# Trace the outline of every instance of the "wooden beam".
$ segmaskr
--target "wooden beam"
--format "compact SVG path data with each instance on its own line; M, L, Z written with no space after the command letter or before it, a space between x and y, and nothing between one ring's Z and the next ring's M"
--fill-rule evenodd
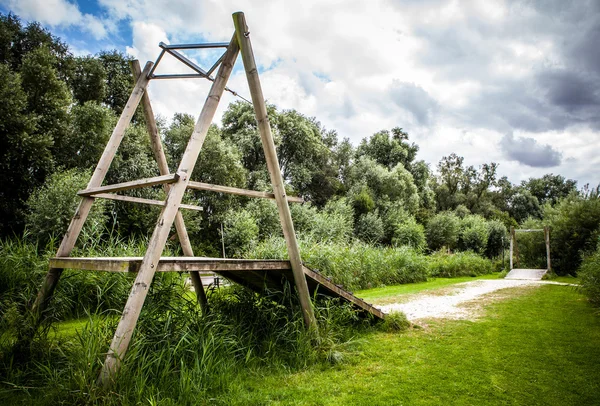
M269 122L266 107L249 35L249 30L246 24L245 17L242 12L233 13L233 19L235 27L235 36L240 49L253 104L259 131L266 159L267 166L269 173L284 235L298 293L303 312L304 320L307 326L316 330L317 326L303 269L298 245L288 203Z
M515 234L514 233L514 227L511 226L510 229L510 247L509 262L510 264L509 271L513 269L513 256L514 238Z
M165 207L165 201L150 199L128 196L106 193L95 194L93 198L102 198L110 200L122 201L127 202L138 203ZM194 205L181 204L179 209L186 209L198 211L203 211L203 207Z
M552 272L551 264L550 245L550 227L546 226L545 228L544 226L544 233L545 241L547 256L547 272L550 273Z
M151 147L159 168L160 175L168 175L169 171L168 164L154 115L149 96L146 92L141 100L147 129L150 137ZM184 255L193 257L194 255L189 237L182 214L178 211L174 221L180 244ZM203 312L208 312L208 302L199 273L192 273L191 277L195 292ZM132 66L134 77L139 77L142 73L138 61L134 59ZM164 189L167 195L170 189L168 184L163 184ZM189 205L180 205L181 209Z
M515 232L542 232L545 230L543 229L515 229Z
M92 196L101 193L115 192L139 188L172 183L176 182L179 176L176 174L169 174L150 178L145 178L131 181L85 189L78 192L77 194L81 196Z
M271 199L275 200L275 196L273 193L258 191L249 190L226 186L217 185L199 182L191 181L187 184L189 189L209 191L225 193L237 195L242 196L262 198ZM290 196L286 196L287 202L295 202L302 203L305 201L299 197Z
M178 169L179 178L171 187L167 196L166 203L158 220L126 304L114 336L98 381L105 386L111 383L125 355L139 316L166 242L188 184L190 176L197 161L200 150L203 144L237 57L239 49L234 36L227 50L227 54L220 66L207 98L185 151Z
M145 65L143 73L137 81L116 125L88 184L87 189L98 187L101 185L112 162L127 128L148 85L148 75L153 65L151 61ZM57 252L60 257L69 256L77 240L93 204L94 199L90 197L84 197L78 206ZM49 270L33 305L32 311L36 320L36 327L45 308L56 287L62 271L61 269L54 268Z

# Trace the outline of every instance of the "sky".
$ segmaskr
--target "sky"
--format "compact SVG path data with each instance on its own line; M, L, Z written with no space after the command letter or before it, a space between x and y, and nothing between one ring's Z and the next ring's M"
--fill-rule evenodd
M171 43L228 42L233 34L232 12L244 11L266 100L281 109L294 109L307 116L315 116L325 128L336 130L340 138L348 138L354 144L378 131L401 126L420 147L418 157L435 166L442 157L454 153L464 157L467 165L497 162L499 176L506 176L514 183L553 172L595 187L600 181L600 0L479 0L314 0L292 1L192 0L0 0L0 12L12 11L26 21L37 21L67 42L76 56L115 48L144 62L155 60L160 51L159 42ZM193 79L152 81L149 91L155 112L168 119L177 111L199 115L210 83ZM228 86L250 98L240 58ZM211 50L186 54L207 70L221 54ZM156 73L185 73L189 71L179 63L165 56ZM223 112L234 96L224 96L214 121L219 122Z

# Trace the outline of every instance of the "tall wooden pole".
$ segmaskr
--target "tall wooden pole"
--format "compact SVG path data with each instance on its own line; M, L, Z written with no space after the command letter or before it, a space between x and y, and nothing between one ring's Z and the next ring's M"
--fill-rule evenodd
M233 14L233 19L235 27L235 33L245 69L258 126L266 158L267 166L272 184L290 261L303 312L304 320L308 327L316 328L316 322L306 280L303 269L298 245L283 182L277 157L259 77L244 15L241 11Z
M143 73L137 81L106 146L95 170L88 184L87 189L101 186L127 128L148 85L148 74L153 66L153 62L148 62L145 66ZM94 202L94 197L83 197L65 234L56 255L58 257L66 257L70 255ZM37 325L45 308L57 285L63 269L50 269L35 300L32 311L36 319L35 324Z
M160 175L165 175L169 174L168 164L159 134L149 96L146 91L142 97L141 102L143 109L145 120L151 143L152 150L158 165ZM182 214L178 210L174 222L182 250L185 256L193 257L194 255ZM201 306L203 312L208 311L208 302L201 278L198 272L190 272L193 286L196 293L197 299ZM138 60L132 60L132 67L133 75L136 80L142 74ZM169 184L164 184L165 193L169 193L170 188Z
M179 177L176 183L173 183L166 199L166 203L158 220L126 304L113 339L98 381L105 386L109 384L118 370L125 355L135 327L171 228L173 224L195 164L231 72L239 51L238 44L234 37L230 43L223 61L220 67L182 158L177 173Z
M547 225L545 228L544 226L544 232L546 248L547 256L547 273L551 273L552 269L551 268L550 244L550 229Z
M513 227L514 250L515 252L516 265L518 269L520 266L520 261L519 252L518 243L516 239L516 231Z
M510 229L510 251L509 260L510 266L509 270L512 270L513 268L513 253L514 237L515 233L514 232L514 227L511 226Z

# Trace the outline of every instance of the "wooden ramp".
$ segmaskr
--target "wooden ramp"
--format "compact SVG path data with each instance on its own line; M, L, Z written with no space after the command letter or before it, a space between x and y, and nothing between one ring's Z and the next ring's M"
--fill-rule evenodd
M547 273L547 269L521 269L515 268L510 271L505 277L505 279L522 280L542 280L543 276Z
M285 281L294 284L294 278L290 261L282 260L266 260L232 259L197 257L161 257L156 270L158 272L214 272L232 281L256 291L261 292L266 288L276 291L282 291ZM121 272L138 273L143 257L98 257L92 258L56 257L50 259L50 268L72 269L96 271ZM339 298L351 303L355 308L381 319L385 317L384 313L341 287L333 283L330 279L315 271L303 265L303 269L310 294L314 295L315 291L319 294L334 298Z

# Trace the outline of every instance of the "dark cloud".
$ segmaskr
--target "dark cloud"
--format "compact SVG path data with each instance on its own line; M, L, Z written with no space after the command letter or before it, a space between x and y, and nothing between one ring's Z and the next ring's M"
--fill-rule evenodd
M424 125L430 124L438 107L437 102L422 88L412 83L401 82L397 80L394 80L389 90L390 96L392 100L395 104L411 113L419 124Z
M559 107L570 113L576 112L591 107L598 106L600 99L597 94L600 87L597 82L596 78L590 75L586 77L576 72L562 70L560 71L545 71L540 73L537 78L539 84L545 91L547 99L550 103Z
M527 137L515 137L512 133L508 133L500 140L500 146L507 159L517 161L522 164L534 167L546 168L560 165L562 158L562 154L554 149L549 145L543 145L538 143L535 139Z

